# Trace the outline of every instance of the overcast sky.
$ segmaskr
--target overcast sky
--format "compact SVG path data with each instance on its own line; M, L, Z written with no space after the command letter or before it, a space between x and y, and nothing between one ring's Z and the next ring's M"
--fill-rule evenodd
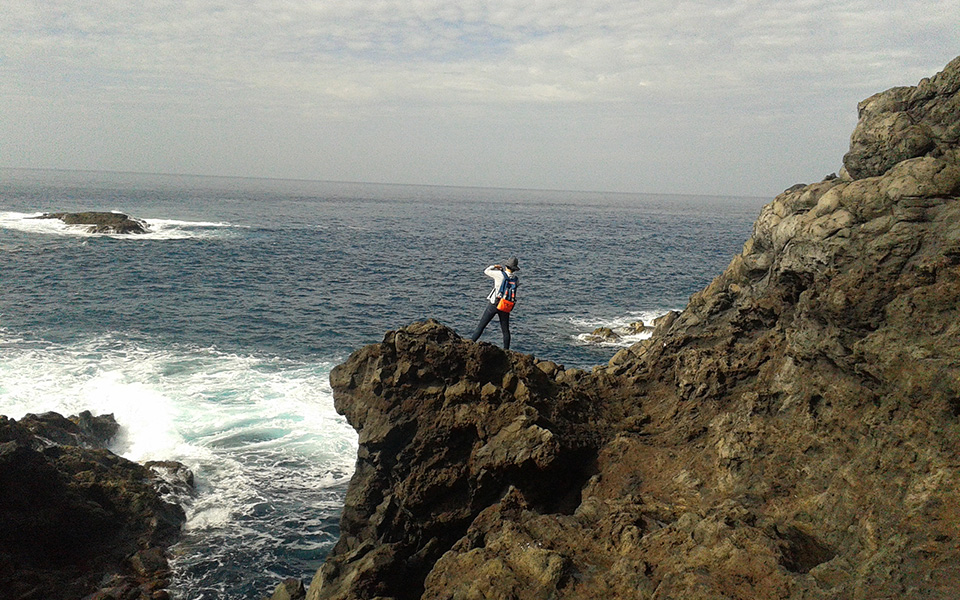
M247 0L233 2L206 0L0 0L0 166L129 171L471 186L770 196L795 183L815 181L839 169L855 123L857 102L890 86L915 84L960 54L960 0L812 0L667 2L658 0Z

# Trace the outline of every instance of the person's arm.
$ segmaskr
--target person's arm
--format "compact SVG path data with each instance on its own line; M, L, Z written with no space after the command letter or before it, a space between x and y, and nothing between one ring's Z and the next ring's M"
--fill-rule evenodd
M494 289L498 290L503 281L504 277L504 273L500 264L495 265L488 266L483 272L488 276L494 279Z
M496 279L497 277L502 275L502 269L501 265L497 264L496 265L492 265L486 268L484 272L487 276L492 277Z

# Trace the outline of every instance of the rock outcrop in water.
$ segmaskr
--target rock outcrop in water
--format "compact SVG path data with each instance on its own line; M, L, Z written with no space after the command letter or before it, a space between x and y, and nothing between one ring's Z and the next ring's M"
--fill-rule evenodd
M465 340L437 322L418 323L387 334L382 343L360 349L330 374L337 408L360 433L357 468L346 497L340 541L311 583L308 599L538 599L955 599L960 587L960 143L960 57L916 88L896 88L864 103L842 176L790 189L764 208L743 251L681 314L659 322L652 338L630 347L589 373Z
M93 417L87 412L69 419L54 413L29 415L18 421L0 416L0 598L21 600L61 598L66 599L126 600L167 598L170 571L165 550L178 539L184 519L183 509L162 499L158 490L169 486L155 471L122 458L103 448L119 429L112 416ZM182 476L185 468L164 462L158 469Z
M123 213L105 212L91 212L69 213L58 212L60 213L47 213L35 218L42 219L59 219L69 225L87 225L89 233L112 234L138 234L147 233L148 229L143 221L132 218Z

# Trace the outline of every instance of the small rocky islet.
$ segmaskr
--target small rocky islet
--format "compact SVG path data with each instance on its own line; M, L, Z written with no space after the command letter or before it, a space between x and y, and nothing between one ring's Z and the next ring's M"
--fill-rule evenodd
M142 234L150 232L147 226L142 220L134 218L122 213L112 212L77 212L73 213L63 212L46 213L32 218L41 219L58 219L69 225L86 226L87 233L104 234Z

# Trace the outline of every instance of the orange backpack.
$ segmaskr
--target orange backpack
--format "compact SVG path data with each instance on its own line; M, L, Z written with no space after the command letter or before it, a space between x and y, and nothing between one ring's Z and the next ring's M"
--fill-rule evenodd
M516 295L519 282L517 276L508 275L504 271L504 279L498 292L497 296L499 299L497 306L497 310L508 313L512 311L516 301Z

